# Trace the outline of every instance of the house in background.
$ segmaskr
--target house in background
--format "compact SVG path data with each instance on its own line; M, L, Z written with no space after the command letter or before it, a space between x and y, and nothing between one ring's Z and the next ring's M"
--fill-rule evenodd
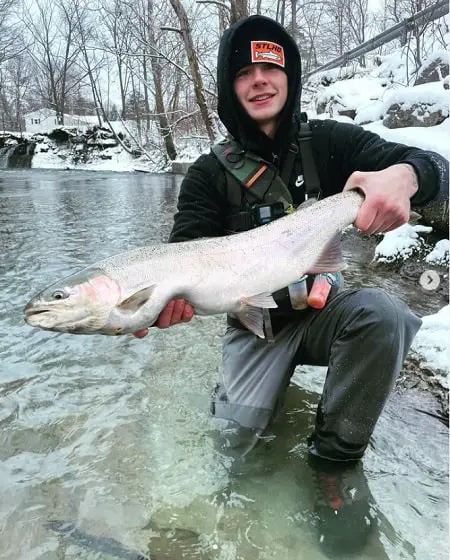
M42 133L49 132L55 128L62 125L61 119L58 119L57 112L51 109L43 108L31 112L24 115L25 123L25 131L33 133ZM84 116L70 115L64 114L64 126L73 126L80 127L91 126L98 123L97 117L89 116Z

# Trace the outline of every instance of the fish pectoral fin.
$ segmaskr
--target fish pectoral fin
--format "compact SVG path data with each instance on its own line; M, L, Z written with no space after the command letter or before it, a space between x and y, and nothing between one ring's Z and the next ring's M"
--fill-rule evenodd
M248 329L256 335L261 338L265 338L264 325L263 310L258 307L253 307L249 305L244 305L242 309L236 314L237 319Z
M249 306L259 308L276 308L278 307L271 293L263 293L252 296L248 297L241 297L240 300L241 304L245 306Z
M325 247L314 264L306 273L315 274L330 272L336 272L344 270L347 266L343 259L341 244L341 238L340 234L336 234Z
M139 310L150 298L156 286L153 285L148 287L141 289L119 303L117 307L124 311L135 312Z

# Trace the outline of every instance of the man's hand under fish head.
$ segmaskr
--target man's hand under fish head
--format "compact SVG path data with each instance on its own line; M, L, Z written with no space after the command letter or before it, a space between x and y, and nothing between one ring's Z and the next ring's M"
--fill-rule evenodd
M171 300L159 315L158 319L153 326L164 329L177 324L190 321L194 314L194 310L192 306L187 303L184 299L177 299L175 300ZM148 334L149 330L147 327L133 334L137 338L143 338Z

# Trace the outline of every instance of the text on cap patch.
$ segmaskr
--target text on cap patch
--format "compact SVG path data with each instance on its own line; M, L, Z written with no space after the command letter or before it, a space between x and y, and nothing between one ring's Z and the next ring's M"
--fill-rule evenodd
M265 62L285 67L285 61L284 50L282 46L276 43L269 41L251 41L251 63Z

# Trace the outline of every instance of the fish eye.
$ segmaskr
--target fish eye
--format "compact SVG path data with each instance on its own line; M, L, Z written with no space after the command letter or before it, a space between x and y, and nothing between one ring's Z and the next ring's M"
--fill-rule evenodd
M52 294L52 299L57 300L59 300L64 299L68 297L68 294L61 290L55 290Z

